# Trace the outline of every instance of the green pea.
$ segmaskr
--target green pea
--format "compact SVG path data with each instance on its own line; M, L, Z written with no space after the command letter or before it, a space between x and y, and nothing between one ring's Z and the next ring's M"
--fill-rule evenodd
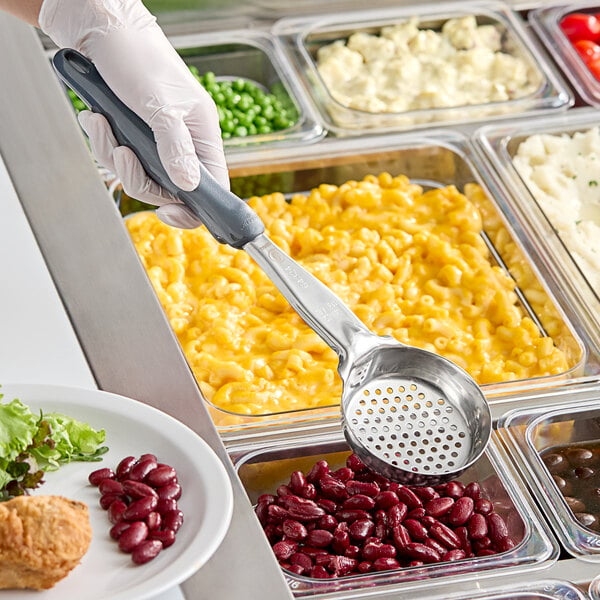
M267 125L262 125L264 126L259 126L257 129L259 134L267 134L272 132L272 131L271 127Z
M248 131L249 135L256 135L258 131L256 126L254 124L250 123L250 124L248 127Z
M235 136L240 137L244 137L248 135L248 129L244 126L237 126L233 132Z
M254 118L253 122L257 127L261 127L267 125L268 122L266 118L262 116L258 115Z
M209 71L204 74L204 80L205 84L209 85L217 83L216 82L216 77L214 73L214 72Z
M234 120L230 118L225 118L220 124L223 132L231 133L235 130L235 125Z
M243 91L245 89L246 83L243 79L240 78L235 80L232 84L233 89L239 92Z

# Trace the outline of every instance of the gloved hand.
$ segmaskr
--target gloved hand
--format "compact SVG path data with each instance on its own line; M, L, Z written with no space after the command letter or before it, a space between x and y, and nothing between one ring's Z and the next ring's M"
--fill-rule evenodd
M109 86L126 105L148 123L155 135L159 155L168 175L177 186L187 191L195 189L199 182L199 159L223 187L230 188L216 107L209 95L197 81L140 0L44 0L39 17L40 28L59 46L74 48L92 60ZM89 111L82 111L79 116L80 123L88 135L92 151L99 162L119 177L128 195L158 206L157 215L169 225L190 228L200 224L196 217L174 197L147 177L140 162L129 148L119 146L106 119Z

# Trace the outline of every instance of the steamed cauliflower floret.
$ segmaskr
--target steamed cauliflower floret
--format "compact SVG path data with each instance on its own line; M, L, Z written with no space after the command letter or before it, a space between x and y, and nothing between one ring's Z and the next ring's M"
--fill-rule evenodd
M478 25L474 15L447 20L439 31L419 27L416 17L393 26L383 27L379 35L362 32L353 33L346 42L339 40L320 49L318 53L318 69L332 96L345 106L371 112L398 112L429 108L463 106L504 101L534 92L536 82L531 81L530 67L519 57L500 52L501 33L494 25Z

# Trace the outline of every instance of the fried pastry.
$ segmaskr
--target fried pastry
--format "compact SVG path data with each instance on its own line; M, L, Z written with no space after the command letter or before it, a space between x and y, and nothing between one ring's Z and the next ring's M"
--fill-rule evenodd
M59 496L20 496L0 504L0 589L22 588L41 589L51 588L77 566L89 547L92 534L87 504Z

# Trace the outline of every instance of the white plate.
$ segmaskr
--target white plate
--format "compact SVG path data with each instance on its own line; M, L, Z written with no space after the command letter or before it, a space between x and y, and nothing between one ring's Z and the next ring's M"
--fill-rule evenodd
M94 429L105 429L108 451L100 462L71 463L45 476L45 482L34 494L57 494L85 502L89 507L93 538L89 549L79 565L66 577L49 590L39 592L31 590L0 590L0 599L73 600L140 600L153 597L187 579L206 563L222 541L229 526L233 504L231 485L224 466L214 452L197 434L175 419L145 404L115 394L94 390L30 384L5 384L0 387L3 404L17 397L34 411L41 408L46 412L60 412L89 423ZM115 468L123 457L153 452L159 460L176 468L183 492L178 504L184 515L184 522L173 545L163 550L155 559L144 565L135 565L128 554L122 553L109 535L110 524L106 512L99 505L99 491L87 481L89 473L101 467Z

